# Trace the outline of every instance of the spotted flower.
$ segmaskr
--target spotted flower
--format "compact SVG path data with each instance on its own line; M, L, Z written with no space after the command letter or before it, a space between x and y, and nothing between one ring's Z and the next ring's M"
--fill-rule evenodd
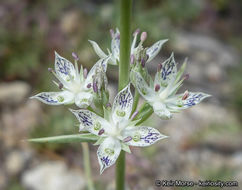
M109 63L113 65L117 65L119 61L120 53L120 33L118 29L117 28L115 33L113 30L109 30L111 31L112 42L111 40L111 52L108 48L108 54L104 53L96 42L89 40L89 41L93 47L96 53L100 58L104 58L110 55L111 59L110 57ZM138 60L140 56L140 52L144 49L142 45L145 40L147 36L146 32L144 32L141 34L141 38L139 43L136 47L137 39L137 37L139 33L139 30L136 30L133 35L134 36L133 41L131 47L131 56L132 56L137 60ZM160 40L158 41L150 47L146 49L147 58L146 62L150 62L159 52L162 46L167 40Z
M54 83L62 90L59 92L43 92L31 97L37 99L46 104L53 105L71 104L74 103L81 108L85 108L91 104L94 96L93 87L93 76L95 72L98 67L103 67L106 72L108 57L99 60L92 68L89 73L81 66L80 72L78 69L77 60L75 60L75 67L72 63L55 52L55 72L53 69L49 69L50 72L54 74L54 75L59 81L58 83L54 81ZM73 56L77 59L77 55Z
M71 110L74 115L76 116L80 123L80 130L86 130L95 135L100 137L96 144L100 145L97 151L98 160L100 165L100 174L107 168L113 165L119 156L121 149L130 153L129 146L134 146L143 147L151 145L160 140L166 137L153 128L145 126L136 126L137 120L132 122L132 117L130 118L133 103L133 99L132 95L130 91L130 85L129 85L118 93L114 100L113 106L109 109L105 109L104 118L103 118L88 110Z
M152 106L155 113L160 117L164 119L168 119L172 117L172 113L176 113L182 110L190 107L195 105L199 103L204 99L210 96L210 95L200 92L190 92L186 91L181 94L176 94L182 83L189 75L186 75L182 77L184 70L186 66L186 60L179 71L177 71L177 68L173 53L166 61L161 64L159 64L157 73L156 73L154 81L153 80L149 81L149 86L141 75L136 71L134 75L135 83L136 87L145 100Z

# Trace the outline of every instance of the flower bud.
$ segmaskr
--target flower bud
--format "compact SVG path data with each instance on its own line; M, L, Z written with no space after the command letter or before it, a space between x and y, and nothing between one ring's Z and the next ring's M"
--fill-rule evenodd
M79 59L78 55L74 52L72 52L72 56L77 62Z
M147 32L142 32L140 39L143 43L146 39L147 37Z
M160 89L160 86L161 85L157 84L155 86L155 90L157 93Z

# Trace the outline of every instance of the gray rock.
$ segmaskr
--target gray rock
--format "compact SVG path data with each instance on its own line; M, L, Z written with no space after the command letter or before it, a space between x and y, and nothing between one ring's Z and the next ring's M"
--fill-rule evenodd
M81 173L77 171L70 169L68 169L66 165L62 162L54 161L50 162L43 163L27 171L23 174L22 181L24 187L34 190L57 190L55 189L62 190L68 190L66 189L77 190L84 189L85 185L85 180Z
M19 104L24 101L25 98L29 95L30 91L30 87L27 83L19 81L15 81L17 82L1 83L0 86L0 104L9 105L15 105Z

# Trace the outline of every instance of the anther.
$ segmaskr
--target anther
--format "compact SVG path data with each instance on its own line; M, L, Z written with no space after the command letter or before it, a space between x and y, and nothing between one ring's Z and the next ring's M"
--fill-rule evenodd
M186 100L188 98L189 94L189 92L187 90L184 92L184 96L183 94L182 100Z
M133 65L134 63L134 57L133 53L130 57L130 64Z
M102 129L98 132L98 135L102 135L105 131L106 130Z
M136 111L132 114L131 119L132 120L137 116L139 112L137 111Z
M114 30L112 29L110 29L110 34L113 39L114 36Z
M106 106L106 108L111 108L111 103L107 103Z
M87 88L92 88L90 87L92 86L90 82L87 86Z
M157 84L155 86L155 90L157 93L160 89L160 86L161 85Z
M52 73L53 71L53 69L52 68L48 68L48 71Z
M124 143L126 143L132 140L132 138L133 137L129 136L124 139L123 140Z
M94 81L92 87L93 85L93 91L96 93L98 89L96 81L95 83Z
M78 55L74 52L72 52L72 56L77 62L79 59Z
M184 80L190 79L189 78L189 74L185 74L184 76Z
M141 35L140 39L143 43L146 39L147 37L147 32L142 32Z
M84 68L83 73L84 78L86 79L87 77L88 72L86 68Z
M146 61L143 57L141 60L141 65L144 69Z
M59 83L59 87L58 85L59 89L61 89L65 86L61 83Z
M160 72L162 68L162 64L160 64L162 63L158 64L157 68L157 72Z
M136 30L133 34L133 36L134 36L140 33L140 29L139 28L137 29Z

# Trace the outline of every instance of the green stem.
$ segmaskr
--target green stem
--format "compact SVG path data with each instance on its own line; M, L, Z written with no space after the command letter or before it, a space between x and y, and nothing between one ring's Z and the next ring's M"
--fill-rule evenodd
M136 88L135 91L134 101L133 105L131 115L136 111L139 99L140 96L138 91Z
M129 76L130 56L130 52L131 32L131 14L132 0L120 0L120 53L119 74L119 91L123 89L129 82ZM125 188L125 152L121 151L116 163L116 190L124 190Z
M92 179L91 169L90 165L90 161L89 152L88 143L81 143L82 145L83 154L84 162L84 168L87 182L88 190L95 190L94 185Z
M139 111L139 113L136 117L135 119L137 120L140 119L140 121L135 125L138 125L142 123L148 119L152 114L154 112L152 106L150 106L146 101L141 107Z

